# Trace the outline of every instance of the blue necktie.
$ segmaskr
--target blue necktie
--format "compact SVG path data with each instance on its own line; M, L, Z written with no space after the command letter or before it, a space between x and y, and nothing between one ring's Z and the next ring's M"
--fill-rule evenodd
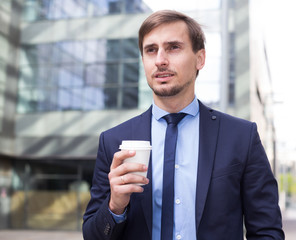
M165 140L164 155L163 180L162 206L161 229L161 240L168 240L173 239L173 234L174 212L174 183L175 161L175 155L177 142L178 130L178 123L187 115L184 113L173 113L167 115L163 117L167 122L167 127Z

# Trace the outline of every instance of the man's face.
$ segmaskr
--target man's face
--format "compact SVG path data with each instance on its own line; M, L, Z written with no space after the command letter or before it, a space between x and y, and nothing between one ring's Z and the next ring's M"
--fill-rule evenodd
M153 30L144 37L143 42L143 54L142 58L148 84L157 97L169 97L181 94L187 95L188 94L194 96L194 87L197 70L199 70L203 67L205 59L205 53L204 49L200 50L196 53L193 52L187 26L183 21L180 21L167 24L163 24Z

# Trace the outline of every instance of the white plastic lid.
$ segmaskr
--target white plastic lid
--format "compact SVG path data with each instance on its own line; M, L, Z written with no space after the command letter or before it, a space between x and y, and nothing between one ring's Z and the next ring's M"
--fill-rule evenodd
M121 142L123 143L119 146L119 149L130 150L138 150L142 149L147 150L151 150L152 148L151 144L150 146L150 141L146 141L130 140L125 140Z

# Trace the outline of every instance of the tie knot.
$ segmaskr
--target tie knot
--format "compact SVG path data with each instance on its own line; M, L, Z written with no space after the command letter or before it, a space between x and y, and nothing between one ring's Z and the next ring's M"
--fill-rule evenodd
M166 120L167 124L172 124L176 125L188 114L184 113L170 113L172 114L168 114L163 117Z

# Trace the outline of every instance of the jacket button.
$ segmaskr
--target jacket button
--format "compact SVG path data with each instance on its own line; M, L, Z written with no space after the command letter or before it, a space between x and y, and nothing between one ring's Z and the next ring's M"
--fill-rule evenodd
M210 117L213 119L211 120L216 120L217 117L215 116Z
M104 234L107 236L109 234L110 230L110 225L111 224L107 223L104 230Z

